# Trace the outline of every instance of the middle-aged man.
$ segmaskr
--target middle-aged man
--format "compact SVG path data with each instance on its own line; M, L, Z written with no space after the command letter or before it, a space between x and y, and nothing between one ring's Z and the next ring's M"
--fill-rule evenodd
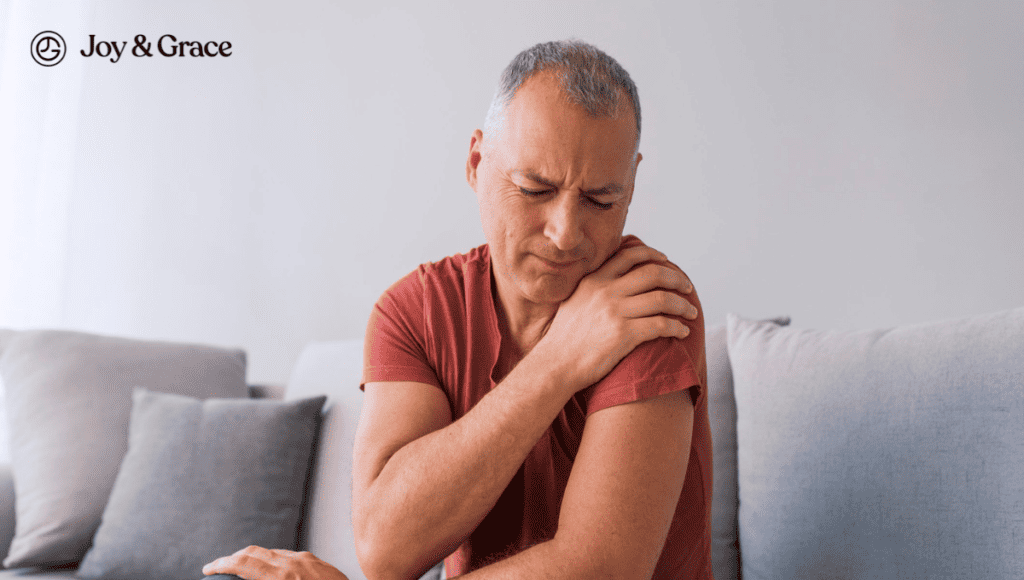
M639 163L640 111L635 84L613 58L583 42L541 43L519 54L506 69L482 131L473 132L466 168L467 180L477 194L487 245L423 266L388 288L375 307L367 330L364 375L365 399L354 451L353 522L360 564L369 578L415 578L446 556L447 575L474 578L710 578L711 441L708 427L702 314L688 278L661 253L622 233ZM310 555L250 548L208 569L247 577L342 578L341 573Z

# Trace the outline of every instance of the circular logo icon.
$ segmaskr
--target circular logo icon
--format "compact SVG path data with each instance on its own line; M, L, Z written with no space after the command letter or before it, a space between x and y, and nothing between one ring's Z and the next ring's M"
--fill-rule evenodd
M64 40L58 33L51 31L42 31L33 38L30 49L33 58L38 64L48 67L56 65L63 60L66 52L66 44Z

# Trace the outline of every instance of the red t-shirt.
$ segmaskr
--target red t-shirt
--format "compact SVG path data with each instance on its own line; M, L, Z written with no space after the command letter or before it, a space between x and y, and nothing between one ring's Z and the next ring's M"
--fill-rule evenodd
M695 406L691 451L684 484L670 530L653 578L712 578L710 561L712 452L707 408L703 313L694 321L685 321L692 330L685 340L661 338L638 346L599 382L574 394L531 452L494 507L462 546L446 560L448 577L465 573L554 537L561 502L588 415L601 409L692 387ZM370 317L365 345L363 382L411 381L433 385L445 391L454 421L462 417L493 388L501 340L493 297L489 249L485 244L467 253L425 264L390 287L377 302ZM624 237L623 246L640 244L636 237ZM686 297L700 310L695 291Z

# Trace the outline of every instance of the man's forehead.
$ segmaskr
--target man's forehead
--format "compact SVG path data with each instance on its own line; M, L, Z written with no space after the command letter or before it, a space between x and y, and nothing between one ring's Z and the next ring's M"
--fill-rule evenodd
M526 79L511 97L508 106L518 105L518 107L527 109L538 106L559 104L585 112L592 120L625 118L628 122L634 122L631 102L623 88L617 87L613 98L614 106L604 104L599 106L594 102L585 103L574 97L566 89L562 80L563 72L551 69L539 71Z
M598 114L575 102L562 90L556 79L536 75L523 84L513 97L501 118L494 128L498 138L511 137L515 142L526 143L540 139L562 141L564 145L575 145L574 140L597 144L604 142L613 147L623 146L635 153L636 139L635 122L627 99L620 99L616 109L608 114Z

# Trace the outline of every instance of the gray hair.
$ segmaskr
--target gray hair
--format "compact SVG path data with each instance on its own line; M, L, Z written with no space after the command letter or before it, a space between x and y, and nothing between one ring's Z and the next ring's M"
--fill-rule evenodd
M610 117L615 115L618 109L620 97L620 89L628 96L634 112L638 145L641 131L641 113L637 88L627 72L616 60L591 44L573 39L565 41L556 41L537 44L519 53L504 70L486 116L484 130L488 133L499 128L503 121L505 109L524 82L539 72L549 70L556 74L565 95L571 102L582 107L593 117Z

